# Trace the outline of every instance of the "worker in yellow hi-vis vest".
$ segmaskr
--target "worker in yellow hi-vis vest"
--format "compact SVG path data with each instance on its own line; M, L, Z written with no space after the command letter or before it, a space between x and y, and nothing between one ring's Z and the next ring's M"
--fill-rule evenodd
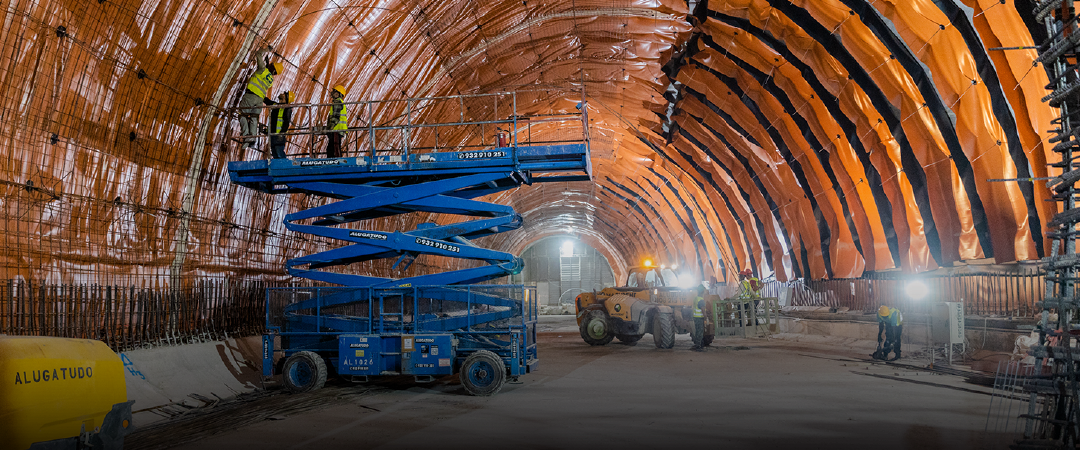
M901 340L903 320L902 314L898 309L889 307L885 305L881 305L878 311L877 317L879 326L879 330L877 339L879 348L872 356L875 359L894 361L901 358ZM889 360L888 356L890 352L894 352L895 356ZM883 331L885 335L884 345L882 345L882 337Z
M288 140L287 134L291 125L292 113L293 107L281 107L271 109L269 120L269 129L272 158L278 159L282 159L286 158L285 148ZM275 105L289 105L293 103L295 94L291 91L284 91L278 97L278 101Z
M744 323L748 326L752 326L756 325L753 319L752 311L756 311L760 303L760 291L762 284L758 278L753 276L753 271L748 268L740 272L740 279L737 297L745 300L742 307ZM753 298L753 302L747 301Z
M738 297L743 298L751 298L755 299L760 298L760 290L762 285L759 279L753 276L753 271L748 268L740 272L740 280L738 293Z
M247 83L246 90L240 101L240 122L242 141L246 147L253 148L256 144L256 139L251 137L259 134L258 127L261 110L260 105L274 103L266 97L270 95L274 77L282 72L284 66L278 62L271 64L265 59L265 55L272 50L270 46L258 50L255 57L258 67Z
M336 85L331 92L331 96L333 104L327 120L326 130L328 134L327 158L336 158L342 156L341 143L343 137L348 127L347 122L347 109L344 103L344 99L346 92L345 86L340 85Z

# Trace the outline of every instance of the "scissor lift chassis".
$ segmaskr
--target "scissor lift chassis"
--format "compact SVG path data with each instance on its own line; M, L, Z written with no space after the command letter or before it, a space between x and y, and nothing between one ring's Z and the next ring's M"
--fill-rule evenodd
M420 381L431 381L436 377L460 372L471 356L481 351L489 352L499 359L512 380L537 368L536 327L537 308L532 290L518 285L483 285L479 286L438 286L402 288L289 288L270 290L267 299L267 332L264 336L263 375L270 378L286 359L299 352L313 352L326 360L333 373L354 381L367 381L371 376L392 375L413 375ZM479 376L466 368L461 379L467 388L488 387L493 383L501 384L494 373Z

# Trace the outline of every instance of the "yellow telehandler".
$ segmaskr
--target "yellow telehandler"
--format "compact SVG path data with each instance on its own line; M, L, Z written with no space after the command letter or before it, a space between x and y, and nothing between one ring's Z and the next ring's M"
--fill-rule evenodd
M678 277L673 270L663 266L657 267L647 262L645 265L631 268L624 286L605 288L599 292L588 292L578 295L575 300L577 321L582 339L591 345L605 345L615 338L626 344L632 345L642 338L645 333L652 333L656 348L673 348L676 334L685 334L693 331L692 302L697 298L696 287L689 286L679 287ZM713 324L708 319L713 313L705 309L706 325L703 335L703 346L711 343L714 337ZM706 308L711 308L715 296L705 293Z

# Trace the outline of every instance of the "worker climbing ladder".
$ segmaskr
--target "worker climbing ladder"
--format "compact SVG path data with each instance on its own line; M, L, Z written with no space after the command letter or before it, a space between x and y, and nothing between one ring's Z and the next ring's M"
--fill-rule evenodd
M525 286L474 285L519 272L522 262L514 255L477 246L475 239L520 228L523 219L510 207L477 199L532 183L591 179L586 112L519 117L516 110L516 93L408 100L404 123L374 126L375 117L353 131L372 135L350 141L371 143L337 158L304 158L229 162L230 180L239 185L271 194L305 194L329 199L326 204L286 215L287 230L345 242L344 246L288 260L286 267L291 275L345 287L273 290L268 296L263 375L273 375L276 338L280 337L285 385L297 390L318 388L330 370L359 382L373 375L414 375L420 381L461 370L464 387L478 396L496 393L506 375L514 378L531 370L536 364L535 328L536 306ZM333 269L371 260L394 259L392 270L406 271L419 257L435 256L475 261L477 267L392 279ZM377 219L418 212L470 219L450 224L422 223L410 230L373 230L360 227ZM438 141L442 133L470 128L496 131L503 136L487 145L426 146L415 143ZM424 108L445 117L446 106L439 103L457 103L462 109L456 122L424 121ZM498 106L484 108L485 100L511 99L508 117L498 118ZM493 115L486 120L465 120L475 109ZM373 138L379 133L397 148L381 144Z

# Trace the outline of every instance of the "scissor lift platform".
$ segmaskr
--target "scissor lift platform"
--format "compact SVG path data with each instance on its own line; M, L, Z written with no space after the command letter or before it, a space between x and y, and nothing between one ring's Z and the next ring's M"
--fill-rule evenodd
M572 181L590 180L591 168L587 143L547 146L525 146L498 148L480 151L451 151L408 155L407 158L390 156L374 157L367 156L320 159L315 158L279 159L229 162L228 167L232 183L267 193L290 193L289 184L311 182L368 183L386 180L419 179L417 177L441 178L484 173L514 173L521 178L520 183Z

